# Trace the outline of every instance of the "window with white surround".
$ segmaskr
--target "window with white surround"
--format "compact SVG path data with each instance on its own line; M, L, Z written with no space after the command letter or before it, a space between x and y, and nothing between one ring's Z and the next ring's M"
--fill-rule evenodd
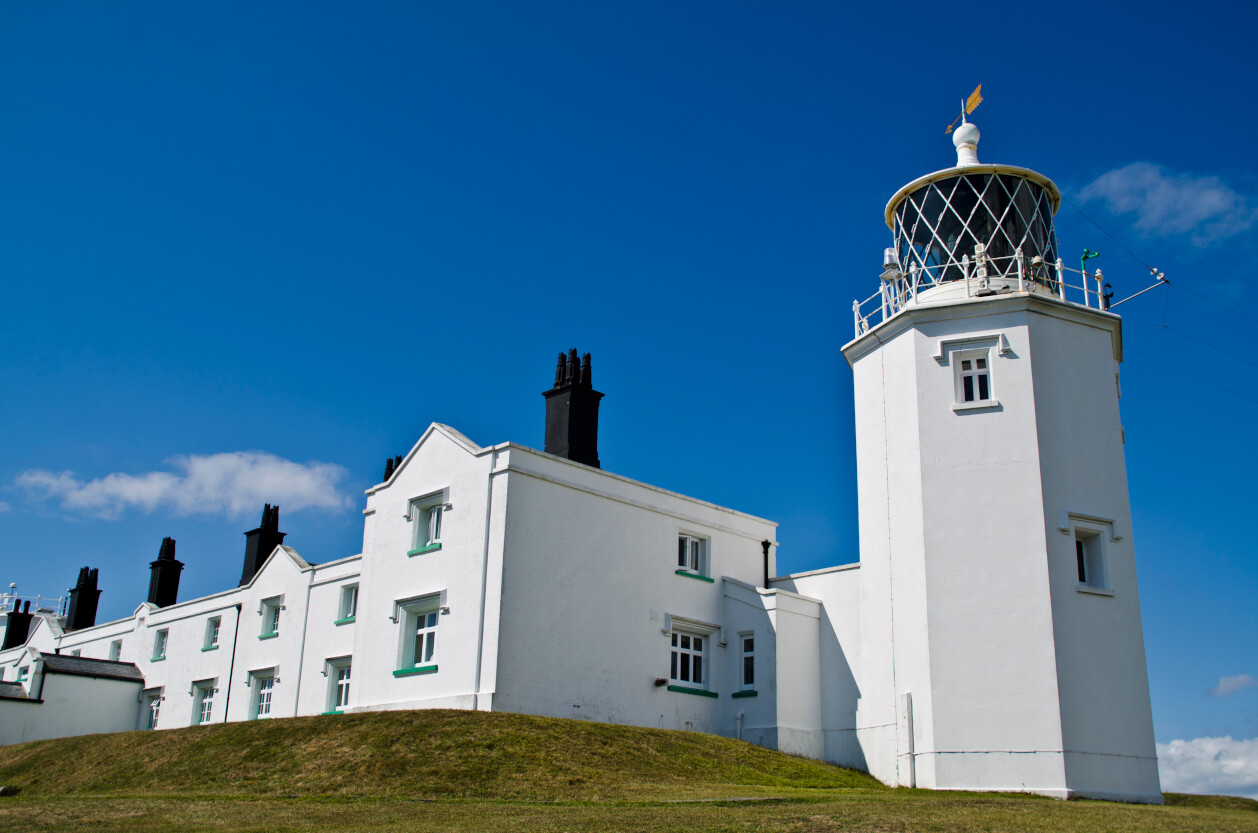
M215 680L204 680L193 683L193 726L212 722L214 696L217 690L215 686Z
M29 666L20 666L17 670L17 675L16 679L18 682L22 682L26 680L29 669Z
M1102 588L1107 588L1104 565L1102 537L1100 533L1076 527L1074 537L1077 577L1080 585Z
M394 676L435 673L437 669L437 634L440 616L447 610L441 606L441 593L396 603L397 617L402 630L398 669L394 672Z
M408 554L413 555L440 549L442 544L442 526L446 503L444 492L411 500L407 517L412 525L412 543Z
M739 643L741 654L740 679L740 687L743 691L754 690L755 686L755 655L754 632L744 632L739 634Z
M678 536L677 555L677 572L699 576L708 576L708 540L698 536L681 532Z
M1114 533L1112 520L1069 514L1059 529L1070 538L1072 549L1071 571L1076 579L1078 590L1099 595L1113 595L1109 574L1107 546L1111 543L1121 539Z
M356 613L359 588L359 584L351 584L342 588L341 599L337 624L342 624L354 621L356 618Z
M263 671L256 671L251 674L251 685L253 692L251 700L250 719L262 719L269 718L272 713L272 701L276 679L273 668Z
M110 644L109 655L108 657L110 661L119 661L120 659L122 644L122 640L113 640Z
M327 660L328 692L327 712L338 712L348 706L349 702L352 665L350 656Z
M263 601L261 606L262 622L262 629L258 639L265 639L274 637L278 635L281 612L283 608L282 597L273 597Z
M165 660L166 656L166 651L168 639L168 629L158 629L155 634L154 646L151 661Z
M219 637L221 626L221 617L217 616L208 619L206 625L205 636L203 650L208 650L217 649L219 642Z
M163 698L163 688L145 690L143 697L143 707L142 714L143 728L151 730L158 728L161 705Z
M706 688L705 647L707 636L674 630L671 636L672 647L670 665L670 678L674 683L699 688Z
M988 350L957 352L953 358L956 368L957 404L979 405L993 402L990 369L990 355Z

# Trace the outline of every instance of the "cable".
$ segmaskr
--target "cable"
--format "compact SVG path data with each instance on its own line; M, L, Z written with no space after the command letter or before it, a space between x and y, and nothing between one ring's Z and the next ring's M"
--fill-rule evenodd
M1174 288L1182 290L1197 297L1202 300L1229 311L1239 316L1258 323L1258 318L1249 315L1212 299L1204 295L1179 284L1173 284Z
M1137 355L1180 373L1221 389L1253 403L1258 404L1258 400L1246 394L1213 381L1205 378L1199 375L1167 363L1136 350L1128 348L1127 352Z
M1258 363L1238 355L1179 330L1164 323L1163 328L1234 359L1258 368Z
M1088 215L1072 201L1068 199L1065 195L1062 195L1062 199L1078 212L1083 218L1093 225L1151 272L1156 274L1157 270L1142 259L1129 248L1105 229Z

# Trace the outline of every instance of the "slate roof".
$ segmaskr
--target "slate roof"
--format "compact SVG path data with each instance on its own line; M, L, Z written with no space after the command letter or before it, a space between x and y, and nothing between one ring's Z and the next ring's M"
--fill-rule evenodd
M143 683L144 679L142 674L134 664L56 654L41 653L45 672L131 681Z
M22 685L15 682L0 682L0 699L23 700L29 699Z

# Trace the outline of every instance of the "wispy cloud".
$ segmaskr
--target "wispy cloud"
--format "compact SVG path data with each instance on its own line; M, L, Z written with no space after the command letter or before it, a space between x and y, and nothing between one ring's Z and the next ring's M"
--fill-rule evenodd
M1240 675L1220 677L1217 685L1208 692L1213 696L1218 697L1226 696L1247 688L1258 687L1258 680L1248 674L1240 674Z
M1157 744L1157 751L1162 790L1170 792L1234 795L1258 799L1258 739L1234 740L1229 736L1219 738L1204 737L1191 740L1174 740L1167 744Z
M1247 231L1258 219L1258 211L1251 204L1251 199L1235 190L1216 176L1201 176L1170 171L1159 165L1138 162L1105 173L1080 191L1078 197L1082 202L1099 201L1113 214L1135 214L1134 227L1142 233L1152 235L1187 236L1194 245L1208 246Z
M155 471L138 474L114 473L88 481L71 471L54 472L40 469L24 471L15 478L15 485L37 500L57 500L64 511L115 519L124 511L132 508L147 512L166 507L178 514L223 514L234 517L257 510L263 502L278 503L288 512L311 508L338 510L350 506L350 499L339 492L337 485L347 473L338 465L318 462L298 463L261 451L251 451L174 457L167 461L172 471Z
M11 511L11 506L6 502L0 502L0 515Z

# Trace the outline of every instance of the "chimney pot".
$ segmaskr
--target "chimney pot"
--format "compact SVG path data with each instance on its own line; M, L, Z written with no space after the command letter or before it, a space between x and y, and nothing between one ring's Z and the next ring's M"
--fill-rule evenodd
M566 355L559 353L555 387L543 393L546 401L545 452L598 468L601 467L597 447L598 415L599 404L603 394L592 388L592 361L589 352L579 358L577 349L573 348Z

